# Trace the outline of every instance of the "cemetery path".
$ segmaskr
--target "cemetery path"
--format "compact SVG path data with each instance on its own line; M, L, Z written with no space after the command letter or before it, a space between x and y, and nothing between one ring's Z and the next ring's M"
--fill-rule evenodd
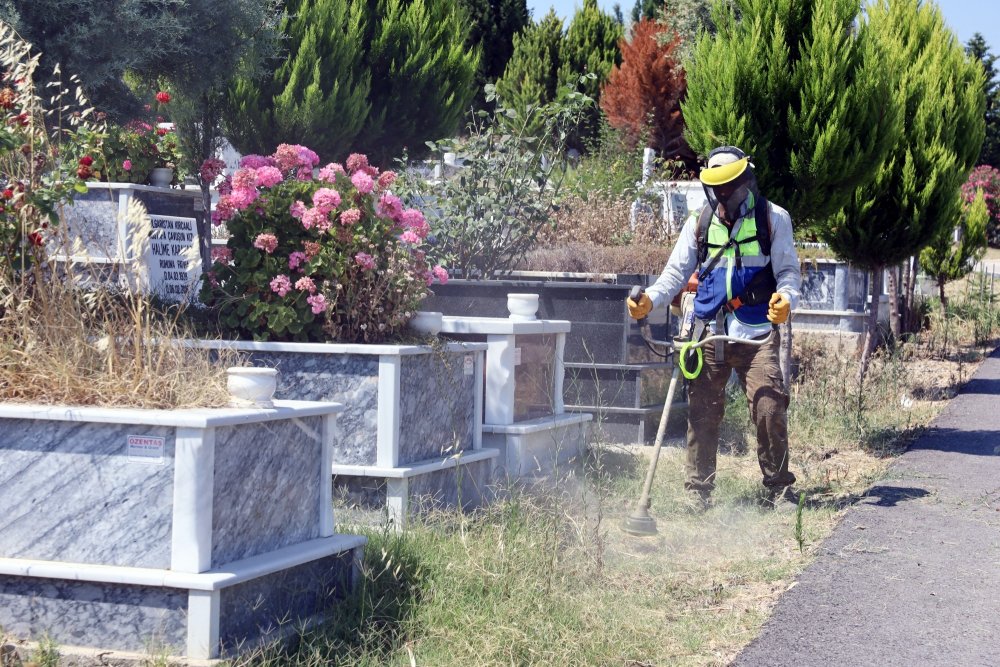
M793 587L782 596L760 636L737 656L733 665L770 667L936 665L996 665L1000 659L1000 482L1000 348L992 354L922 436L893 465L887 479L870 489L849 511Z

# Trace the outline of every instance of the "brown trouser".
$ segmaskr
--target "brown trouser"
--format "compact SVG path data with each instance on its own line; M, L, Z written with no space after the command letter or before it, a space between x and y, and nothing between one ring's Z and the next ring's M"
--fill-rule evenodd
M689 413L687 439L686 489L710 492L714 489L719 433L725 407L725 387L734 369L746 392L751 420L756 427L758 460L763 476L763 484L768 487L781 487L795 483L795 477L788 469L787 412L789 399L784 387L778 358L779 336L776 330L771 342L763 346L742 345L738 343L726 343L722 362L715 360L715 342L704 347L704 364L700 375L689 383Z

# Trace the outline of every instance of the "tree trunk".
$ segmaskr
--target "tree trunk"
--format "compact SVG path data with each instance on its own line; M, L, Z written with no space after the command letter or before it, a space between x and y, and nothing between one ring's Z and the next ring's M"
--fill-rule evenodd
M901 334L900 300L899 277L900 266L894 266L889 268L887 272L888 278L887 290L889 298L889 322L894 346L899 339Z
M871 299L865 340L862 353L859 370L859 382L863 382L872 355L877 344L878 328L878 310L882 286L882 276L884 267L876 266L871 269Z
M919 332L922 324L917 317L915 299L915 293L917 277L917 267L919 261L917 257L911 257L908 266L907 308L906 313L907 321L906 330L911 333L915 333Z
M203 266L203 271L210 271L212 261L211 256L212 231L211 212L211 197L210 184L199 179L202 198L202 215L198 227L198 232L200 243L200 249Z
M945 281L944 277L939 275L937 279L939 291L939 296L941 304L941 308L942 316L946 316L947 304L947 297L945 291Z
M792 318L790 317L785 323L779 326L780 340L779 361L784 387L786 393L790 393L791 375L792 345L793 334L792 331Z

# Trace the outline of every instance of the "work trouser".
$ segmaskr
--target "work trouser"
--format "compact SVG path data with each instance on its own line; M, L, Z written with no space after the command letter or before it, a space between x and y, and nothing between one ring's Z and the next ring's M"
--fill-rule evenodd
M699 376L689 383L689 411L687 440L686 489L708 492L713 490L716 471L719 434L725 407L725 388L732 370L736 372L746 392L751 420L756 428L758 461L763 475L763 484L768 487L781 487L795 483L795 478L788 468L787 412L789 398L784 388L779 361L779 336L776 330L771 341L763 346L726 343L722 362L715 359L716 342L705 346L703 368Z

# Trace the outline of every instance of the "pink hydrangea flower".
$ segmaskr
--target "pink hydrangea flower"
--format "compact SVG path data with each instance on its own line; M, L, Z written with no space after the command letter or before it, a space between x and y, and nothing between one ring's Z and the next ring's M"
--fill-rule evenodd
M220 197L212 216L212 220L214 224L218 225L233 218L237 211L229 194Z
M240 189L249 190L256 188L257 184L256 170L246 169L239 169L232 175L232 185L235 191Z
M274 158L253 154L242 157L239 163L239 167L247 169L256 169L267 166L278 166Z
M357 171L351 177L351 181L352 183L360 194L370 194L374 188L374 182L368 174L362 171Z
M303 214L301 220L302 224L305 229L310 229L315 226L323 232L330 227L329 215L317 207L313 208L308 208Z
M292 284L290 278L287 276L282 274L275 277L270 283L270 287L272 291L282 297L286 296L292 290Z
M330 188L321 188L314 193L313 198L313 204L324 213L328 213L337 208L341 202L341 196L337 191Z
M375 268L376 262L372 256L363 252L358 252L354 258L356 263L363 268L370 270Z
M313 293L317 290L314 282L311 278L307 277L302 277L297 280L294 287L298 290Z
M346 173L344 167L338 163L329 163L318 171L318 179L331 183L335 183L337 175L340 174Z
M377 215L394 220L398 220L403 213L402 203L399 197L386 193L381 196L378 202L376 209Z
M234 188L229 197L234 207L238 210L243 210L249 207L256 200L258 195L256 189Z
M308 296L306 300L311 307L312 312L315 314L320 314L326 311L328 307L328 304L324 295L319 294Z
M447 283L448 279L448 273L446 269L440 265L437 265L432 269L432 273L439 283L443 285Z
M288 262L290 270L294 270L297 269L303 264L307 261L307 257L305 253L300 251L295 251L290 254Z
M423 239L429 234L430 228L424 216L419 210L413 208L404 210L400 218L402 226L406 229L413 231Z
M226 176L223 180L217 187L220 196L225 195L231 194L232 190L232 183L231 176Z
M223 246L214 246L211 250L211 259L218 262L227 263L231 262L233 258L232 252L230 248Z
M378 178L378 183L379 187L384 189L390 187L394 183L397 178L397 174L393 171L385 171L380 174Z
M259 186L268 187L273 187L284 180L282 173L277 167L269 166L256 168L256 181Z
M351 208L341 213L339 219L342 226L350 226L358 222L361 218L361 211L355 208Z
M400 236L400 240L404 243L412 245L417 245L421 243L421 238L417 234L411 230L407 230Z
M277 247L278 241L274 234L262 233L257 236L253 243L254 247L264 251L268 254L272 254Z
M301 220L307 208L304 202L300 201L296 201L290 205L289 210L290 215L294 218Z
M354 153L349 156L346 161L346 167L352 174L369 166L368 157L362 154Z

